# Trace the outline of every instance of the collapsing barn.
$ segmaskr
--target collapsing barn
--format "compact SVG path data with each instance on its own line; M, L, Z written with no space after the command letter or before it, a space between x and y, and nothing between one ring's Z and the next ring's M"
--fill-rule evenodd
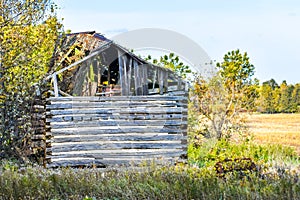
M123 47L94 32L86 32L68 35L66 42L73 48L66 49L66 56L61 58L61 65L69 65L52 73L48 78L52 85L52 96L47 98L46 113L46 137L47 147L45 151L46 162L48 167L90 165L104 166L120 164L140 163L146 161L152 161L174 163L186 155L187 113L187 94L185 82L171 70L148 63ZM73 56L81 57L78 61L74 62Z

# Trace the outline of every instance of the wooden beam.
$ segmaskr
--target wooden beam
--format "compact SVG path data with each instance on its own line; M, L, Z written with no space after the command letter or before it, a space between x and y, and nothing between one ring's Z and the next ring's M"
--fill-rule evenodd
M128 70L127 72L128 67L127 64L128 64L127 60L127 56L125 54L122 56L123 62L123 85L121 89L122 89L122 94L123 96L127 96L129 95L128 80Z
M118 51L118 56L119 72L119 77L121 89L121 95L123 96L125 95L124 88L125 90L124 86L125 88L124 71L124 67L123 67L124 65L122 53L120 50L116 50Z
M140 74L140 65L138 65L138 63L135 59L134 61L134 71L135 87L135 95L138 96L142 94L141 82L141 78L139 74Z
M162 69L158 69L158 77L159 89L159 93L162 95L164 92L163 85L164 87L164 78L163 80L164 75L164 71Z
M101 52L108 48L112 43L112 41L108 42L110 43L105 44L94 51L94 52L80 60L60 70L54 73L57 74L59 74L77 65L78 65L83 62L97 55ZM52 75L55 75L53 74L46 77L46 80L50 79L51 77L52 79Z
M120 96L106 97L90 97L86 96L70 97L51 97L47 99L49 102L53 103L71 102L75 103L73 102L79 101L77 102L84 101L100 102L115 101L148 101L167 100L175 101L178 100L186 100L187 98L188 97L180 96L168 96L152 95L150 96L134 96L124 97ZM180 93L184 94L186 93L182 92Z
M54 91L54 92L55 97L58 97L59 96L59 92L57 80L57 75L55 72L52 76Z
M154 91L156 82L157 82L157 68L152 69L154 70L153 76L152 79L152 85L153 83L152 91Z
M164 71L163 78L163 83L164 93L167 93L168 91L168 71Z
M132 78L131 80L132 75L133 61L133 60L130 56L129 61L129 67L127 75L127 81L128 95L131 95L131 84Z
M142 77L142 85L143 95L148 95L149 91L148 93L148 66L149 65L146 64L142 65L142 75L141 73Z

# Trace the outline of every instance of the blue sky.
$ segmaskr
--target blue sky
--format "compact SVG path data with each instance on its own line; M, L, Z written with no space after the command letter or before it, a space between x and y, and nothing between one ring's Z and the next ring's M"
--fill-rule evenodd
M251 61L254 65L256 69L255 76L262 82L273 78L279 83L286 79L288 83L300 83L300 1L296 0L254 0L250 1L242 0L168 0L151 0L147 1L139 0L129 0L125 1L117 0L108 0L104 1L96 0L54 0L60 8L58 14L60 18L64 18L63 22L65 29L69 29L75 32L94 30L103 33L106 37L111 37L117 34L137 29L146 28L158 28L171 30L187 36L194 41L204 49L211 59L221 62L225 53L232 50L239 49L242 51L247 51Z

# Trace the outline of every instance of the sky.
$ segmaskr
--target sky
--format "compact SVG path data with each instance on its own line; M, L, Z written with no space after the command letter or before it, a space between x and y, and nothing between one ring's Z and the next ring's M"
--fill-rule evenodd
M53 0L59 6L58 15L59 18L63 18L62 22L65 29L73 32L96 31L109 38L119 34L138 29L147 28L154 28L170 30L184 35L195 42L204 49L211 59L221 63L224 55L229 51L239 49L243 52L247 52L251 62L255 67L255 76L262 82L269 80L273 77L279 85L284 79L290 84L300 83L300 0L294 0L208 0L128 0L124 1L118 0Z

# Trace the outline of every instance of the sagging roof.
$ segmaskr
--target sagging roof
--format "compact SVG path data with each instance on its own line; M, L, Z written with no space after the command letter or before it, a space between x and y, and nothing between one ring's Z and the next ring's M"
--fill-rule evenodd
M83 45L84 49L91 51L99 47L111 42L111 40L110 40L101 34L94 31L87 31L89 32L85 32L71 33L66 35L68 40L71 42L70 45L74 44L74 42L80 43Z
M148 89L150 87L154 90L159 88L160 94L162 90L168 91L169 85L182 82L181 78L177 76L175 72L170 69L152 64L137 56L129 50L122 46L108 39L104 36L94 31L83 32L67 34L60 47L61 51L58 57L56 57L58 65L56 65L56 69L45 79L48 80L52 78L55 90L55 96L58 96L59 88L63 91L73 95L75 94L80 96L81 89L74 93L75 88L81 87L84 82L84 78L90 76L96 78L89 78L92 80L97 79L98 86L104 85L117 84L121 85L121 88L128 87L127 91L122 92L122 96L124 94L129 95L128 90L133 90L128 81L130 81L130 76L134 76L140 82L135 84L135 95L144 94L149 94ZM139 92L136 88L143 87L143 93ZM180 83L177 88L181 88ZM137 68L133 66L140 66ZM149 69L144 70L145 67ZM106 79L108 81L102 81Z

